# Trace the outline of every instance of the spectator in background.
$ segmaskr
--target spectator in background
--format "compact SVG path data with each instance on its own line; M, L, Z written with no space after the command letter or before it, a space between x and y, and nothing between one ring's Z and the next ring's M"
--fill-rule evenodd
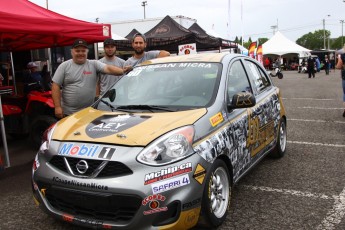
M315 60L310 56L312 55L310 55L307 60L307 66L308 78L311 78L312 75L314 79L315 77Z
M315 60L316 66L316 71L319 72L320 72L321 65L320 61L318 57L317 56Z
M266 57L264 62L264 66L266 69L267 70L271 69L270 68L270 64L271 64L269 59L270 58Z
M44 84L45 82L44 76L49 73L47 73L47 64L45 63L42 69L42 71L38 71L38 64L37 64L34 62L29 62L27 65L27 71L24 75L24 93L26 94L33 90L38 90L42 91L47 90Z
M330 67L330 60L329 60L327 55L325 55L324 63L324 67L325 69L326 75L329 75Z
M344 119L345 117L345 65L345 53L344 53L339 55L338 60L336 67L338 69L340 69L341 75L342 86L343 92L343 109L344 107L343 115ZM345 44L343 48L344 52L345 52Z

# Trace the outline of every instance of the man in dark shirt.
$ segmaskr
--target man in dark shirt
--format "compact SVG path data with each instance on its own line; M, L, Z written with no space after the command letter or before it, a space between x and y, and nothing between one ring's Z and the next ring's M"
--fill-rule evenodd
M314 79L315 77L315 60L310 56L309 55L307 62L308 78L311 78L312 75Z

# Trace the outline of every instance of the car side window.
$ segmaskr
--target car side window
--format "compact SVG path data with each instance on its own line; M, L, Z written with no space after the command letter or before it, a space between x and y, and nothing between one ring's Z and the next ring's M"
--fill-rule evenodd
M263 91L268 87L272 85L271 84L267 76L259 66L253 62L249 61L250 60L245 60L245 63L248 68L247 69L249 70L248 74L253 78L255 85L256 88L259 93Z
M236 93L243 92L252 92L247 76L247 75L242 64L240 60L235 61L231 64L227 77L227 94L229 102L229 104L232 100L232 98Z

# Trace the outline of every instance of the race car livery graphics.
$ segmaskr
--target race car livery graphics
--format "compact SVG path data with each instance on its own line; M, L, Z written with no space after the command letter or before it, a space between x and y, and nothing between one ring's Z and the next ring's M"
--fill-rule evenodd
M156 182L166 179L170 178L183 174L187 173L192 171L192 163L185 163L178 166L174 166L163 169L159 171L150 173L145 175L144 182L145 186L146 185Z
M145 121L151 117L147 116L140 116L134 115L130 114L132 115L106 115L99 117L91 122L86 128L86 134L91 137L94 138L101 138L106 136L115 134L137 125Z

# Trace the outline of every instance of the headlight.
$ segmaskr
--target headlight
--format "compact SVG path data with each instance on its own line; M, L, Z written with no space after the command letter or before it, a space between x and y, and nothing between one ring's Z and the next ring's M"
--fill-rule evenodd
M42 143L40 147L40 152L43 152L49 149L49 144L51 140L52 136L53 133L57 123L56 123L52 125L44 132L44 133L42 137Z
M170 132L164 135L156 140L139 153L137 160L142 163L155 166L169 164L173 162L177 161L190 155L193 153L192 144L193 139L194 135L194 129L191 125L186 127L183 127Z

